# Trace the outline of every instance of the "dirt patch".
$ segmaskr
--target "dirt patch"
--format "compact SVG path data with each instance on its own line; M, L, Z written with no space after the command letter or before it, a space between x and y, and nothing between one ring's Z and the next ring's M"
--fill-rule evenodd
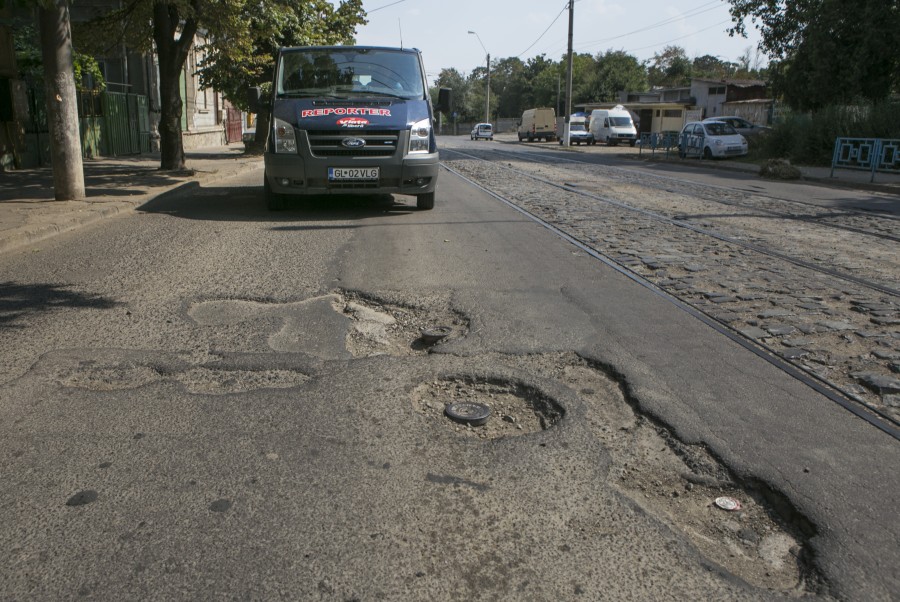
M547 396L533 387L519 383L481 380L467 377L460 377L436 381L418 386L412 393L413 406L421 413L430 419L464 436L482 439L494 439L517 436L546 429L557 423L564 414L564 409ZM486 423L480 426L459 423L447 416L446 407L460 402L479 403L488 407L491 413Z
M580 359L562 368L561 381L578 392L587 407L587 418L593 431L612 456L611 483L650 513L687 536L706 558L754 586L800 597L819 589L819 580L812 569L806 542L814 531L813 527L796 514L782 497L761 484L740 483L704 446L685 444L674 438L667 429L635 413L618 386L597 368ZM720 496L738 500L740 508L733 511L723 510L714 503Z
M59 372L56 379L64 387L103 391L126 390L165 380L174 380L183 385L188 392L198 394L221 395L268 388L289 388L302 385L309 380L309 376L296 371L275 369L257 370L239 370L204 367L195 367L178 371L131 363L119 365L97 365L92 362L84 362L80 367Z
M369 357L379 355L401 356L425 355L436 345L464 336L468 330L469 321L466 317L451 308L449 300L437 297L424 299L414 304L401 300L344 291L336 293L332 305L334 310L351 319L351 324L346 339L346 348L355 357ZM448 334L439 341L431 341L422 336L423 331L434 330L445 326Z

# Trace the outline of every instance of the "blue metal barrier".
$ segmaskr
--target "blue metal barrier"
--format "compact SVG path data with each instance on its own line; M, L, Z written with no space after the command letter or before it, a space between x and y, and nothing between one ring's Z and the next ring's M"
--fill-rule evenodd
M835 142L831 172L832 178L836 168L870 171L871 175L870 181L874 182L876 172L900 174L900 139L854 138L837 138Z
M649 148L654 156L658 149L665 150L667 158L671 149L677 149L679 136L678 132L662 132L660 133L642 133L640 139L639 155L641 155L644 148Z

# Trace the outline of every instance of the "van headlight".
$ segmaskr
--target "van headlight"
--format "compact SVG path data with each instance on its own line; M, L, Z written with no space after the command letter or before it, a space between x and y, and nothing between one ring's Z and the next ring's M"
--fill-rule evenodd
M409 154L420 153L428 153L430 149L431 119L426 119L415 123L411 127L410 131L409 150Z
M274 122L274 147L276 153L288 153L297 154L297 143L295 130L291 124L275 117Z

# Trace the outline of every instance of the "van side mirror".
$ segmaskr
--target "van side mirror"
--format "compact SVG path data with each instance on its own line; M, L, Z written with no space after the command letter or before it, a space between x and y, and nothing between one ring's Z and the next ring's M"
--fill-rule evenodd
M435 111L445 113L451 113L453 109L453 104L452 89L446 88L439 88L438 101L434 107Z

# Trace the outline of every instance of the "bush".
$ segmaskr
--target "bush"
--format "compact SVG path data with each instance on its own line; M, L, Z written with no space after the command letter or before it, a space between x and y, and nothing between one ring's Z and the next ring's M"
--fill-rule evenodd
M887 101L873 105L829 106L811 114L789 114L779 120L761 142L760 154L766 158L785 158L796 164L815 165L830 165L832 158L835 139L841 137L866 138L900 138L900 102Z

